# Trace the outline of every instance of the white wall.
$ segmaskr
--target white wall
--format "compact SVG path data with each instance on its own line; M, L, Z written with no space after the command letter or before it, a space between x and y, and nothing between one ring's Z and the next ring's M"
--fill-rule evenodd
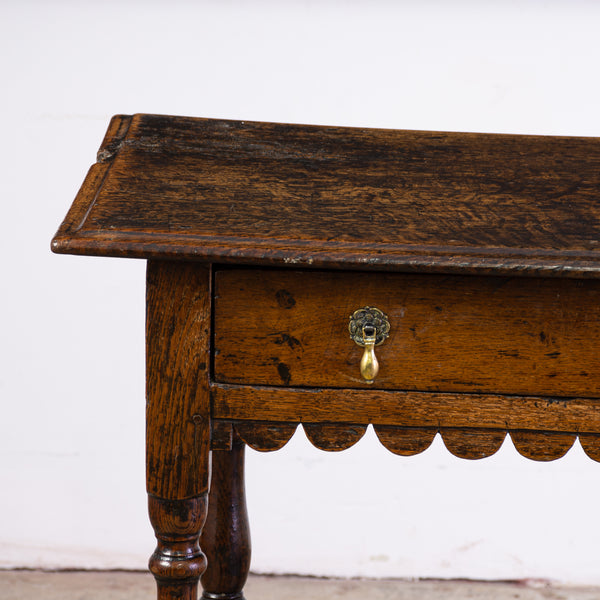
M155 541L146 516L144 485L143 262L50 255L49 242L93 159L111 114L149 112L238 119L401 128L600 136L599 38L600 4L596 1L381 1L189 2L177 1L33 2L0 2L1 203L0 376L0 567L45 567L144 568ZM600 466L585 458L578 445L561 461L544 465L521 458L508 442L495 457L474 463L452 458L438 439L425 454L408 459L393 456L377 444L372 433L344 454L327 454L314 449L299 433L281 453L248 456L248 490L253 534L255 571L412 577L539 578L600 583L597 554Z

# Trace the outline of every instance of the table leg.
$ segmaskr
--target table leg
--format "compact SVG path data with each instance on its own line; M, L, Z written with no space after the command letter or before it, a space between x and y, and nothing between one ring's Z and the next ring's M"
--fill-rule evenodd
M196 498L181 500L167 500L149 496L149 509L150 519L158 541L158 545L149 562L149 567L157 582L158 600L197 600L198 579L206 567L206 558L199 546L199 536L206 517L207 496L203 495Z
M208 558L208 566L201 579L204 590L202 600L245 600L242 591L248 575L251 552L249 524L246 506L244 479L244 462L245 444L238 438L233 441L231 450L213 450L207 522L202 532L201 545Z
M210 403L208 385L208 375L210 335L210 268L202 265L150 260L147 271L146 368L147 372L146 441L146 470L150 520L154 528L158 544L148 566L157 580L158 600L197 600L198 579L206 567L206 558L200 549L199 537L206 518L209 466L210 430Z

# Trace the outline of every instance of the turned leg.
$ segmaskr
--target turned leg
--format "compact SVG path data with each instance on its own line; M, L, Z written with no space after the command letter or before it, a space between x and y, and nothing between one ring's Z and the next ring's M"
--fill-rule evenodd
M251 551L249 526L245 498L244 473L244 442L235 438L231 450L213 450L209 498L208 517L202 533L201 545L208 558L208 566L201 579L203 590L202 600L245 600L242 591L248 575Z
M210 268L202 265L150 260L147 271L147 313L146 332L147 346L146 469L150 519L157 538L157 547L150 559L149 568L156 578L159 600L197 600L198 579L206 567L206 558L200 549L199 537L206 518L210 445L210 405L208 379L210 332Z
M199 535L206 518L207 496L205 495L196 498L184 500L166 500L149 496L149 516L159 544L149 561L149 567L157 582L159 600L197 600L198 579L206 567L206 558L199 546Z

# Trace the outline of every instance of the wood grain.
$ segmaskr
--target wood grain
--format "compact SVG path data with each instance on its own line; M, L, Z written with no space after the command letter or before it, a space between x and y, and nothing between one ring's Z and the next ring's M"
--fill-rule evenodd
M240 438L249 446L255 450L264 452L278 450L282 448L291 438L296 430L297 424L288 423L266 422L247 422L241 421L235 423L235 431Z
M157 546L149 561L149 568L157 582L157 600L197 600L198 581L207 564L206 558L199 545L199 535L207 515L207 496L204 494L197 497L180 500L169 500L149 495L148 502L150 520L157 538Z
M389 425L373 425L374 429L382 445L393 453L403 456L413 456L428 449L437 433L439 433L448 451L455 456L463 459L476 460L491 456L499 450L508 433L511 437L514 445L521 455L536 461L551 461L563 457L574 444L578 434L555 431L519 430L467 427L409 427ZM367 426L348 423L303 423L302 425L309 440L318 448L325 451L334 452L345 450L355 444L365 433ZM244 431L254 450L266 452L280 449L287 440L282 438L282 432L287 431L287 435L294 431L297 424L278 424L274 428L272 423L252 420L230 422L236 430ZM579 438L582 446L590 458L600 462L600 436L596 434L579 434Z
M600 435L584 434L579 434L579 440L583 449L588 456L589 457L594 460L600 462Z
M539 461L550 461L558 459L565 455L575 442L577 435L568 433L543 431L544 432L520 431L511 431L511 437L514 444L519 453L527 458Z
M339 451L344 450L352 446L362 438L366 431L366 426L361 425L330 423L303 423L303 428L308 439L313 445L319 449L327 451Z
M600 142L593 138L577 138L385 130L228 121L147 115L132 116L126 133L112 136L99 153L103 164L111 163L110 172L78 195L76 210L68 216L53 242L54 252L154 258L186 258L223 262L356 269L368 268L449 272L480 272L600 277L600 208L596 202L600 185Z
M87 175L71 207L51 244L51 249L55 252L60 252L61 245L57 240L66 240L77 235L87 218L90 209L93 205L94 199L103 185L112 165L112 161L105 159L112 156L127 133L131 120L131 116L116 115L111 120L103 141L97 154L98 162L91 166Z
M251 555L250 533L245 494L244 463L245 448L243 442L235 436L230 450L213 450L211 457L211 475L208 514L201 538L201 546L207 557L207 568L201 578L204 600L244 600L243 589L249 572Z
M441 429L440 433L444 443L449 452L460 458L471 459L480 459L493 455L499 450L503 443L506 436L506 431L480 428L465 428L461 429Z
M381 425L375 425L374 430L379 440L383 446L395 454L403 456L410 456L418 454L426 450L431 444L438 431L438 428L423 428L413 427L409 428Z
M218 382L305 387L350 387L432 391L600 397L600 365L593 339L600 339L600 282L596 281L370 273L314 272L290 270L219 270L215 277L215 377ZM371 386L362 379L359 366L363 351L348 335L348 316L363 306L375 306L387 314L391 325L390 336L376 351L381 371Z
M311 423L330 422L435 428L448 427L499 429L506 430L541 430L576 433L600 433L600 404L598 400L582 398L560 399L537 397L478 394L461 394L342 389L305 389L273 387L259 387L212 384L213 417L221 419L271 421L294 423L305 422Z
M438 431L450 452L465 459L493 455L509 432L519 453L538 461L562 457L578 437L588 456L600 461L600 371L594 348L600 333L600 139L380 130L229 121L148 115L120 116L113 118L94 164L52 243L53 252L147 258L147 481L150 518L159 543L150 561L160 600L196 600L198 579L207 564L198 542L206 515L210 448L212 443L213 468L208 525L202 538L211 562L204 578L204 600L243 600L242 589L249 566L250 548L243 484L243 443L263 452L282 448L301 423L309 440L322 450L342 450L357 442L371 423L383 445L400 456L425 451ZM389 339L376 350L382 370L372 387L363 382L358 367L362 350L348 338L348 315L369 304L386 312L393 323ZM211 283L213 268L217 269L213 311Z
M210 404L208 384L208 371L210 360L211 271L209 267L197 264L160 261L149 261L147 273L147 387L146 433L147 487L149 493L162 498L179 499L197 496L208 491L208 463L210 439Z
M211 450L231 450L233 446L233 442L235 435L233 428L233 424L229 421L224 421L216 419L211 419Z

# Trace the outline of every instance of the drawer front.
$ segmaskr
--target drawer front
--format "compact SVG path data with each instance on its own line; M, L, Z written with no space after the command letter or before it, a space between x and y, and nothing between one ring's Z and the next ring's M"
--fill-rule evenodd
M355 388L541 395L561 397L600 397L600 373L595 347L600 335L600 282L589 280L545 279L278 270L219 270L215 276L214 378L217 382L274 386ZM349 316L364 306L377 307L387 315L391 326L388 339L374 349L381 369L371 385L361 377L360 363L364 350L351 340L348 331Z

